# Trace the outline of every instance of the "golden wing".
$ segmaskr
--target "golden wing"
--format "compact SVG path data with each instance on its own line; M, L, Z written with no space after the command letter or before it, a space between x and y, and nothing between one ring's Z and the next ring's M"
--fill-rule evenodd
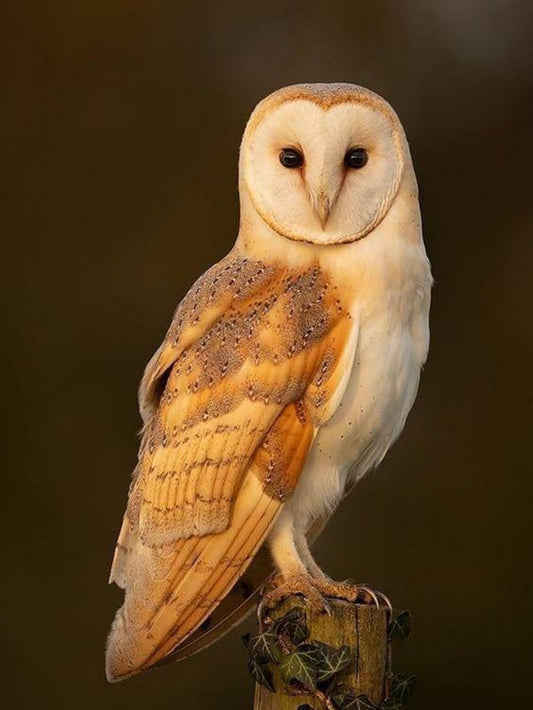
M208 618L181 644L156 665L160 665L177 660L181 660L195 654L211 645L224 635L243 621L253 610L258 603L261 590L275 573L275 569L272 558L265 543L259 549L248 567L226 596L210 614ZM307 533L308 544L311 545L322 532L329 519L329 515L314 521Z
M231 255L199 280L178 310L165 342L147 368L141 389L141 405L145 418L145 432L111 577L126 589L125 603L115 618L108 645L107 672L110 679L124 678L163 659L196 630L231 591L262 544L287 497L293 492L316 430L328 413L346 369L346 359L352 351L353 325L318 266L291 272Z

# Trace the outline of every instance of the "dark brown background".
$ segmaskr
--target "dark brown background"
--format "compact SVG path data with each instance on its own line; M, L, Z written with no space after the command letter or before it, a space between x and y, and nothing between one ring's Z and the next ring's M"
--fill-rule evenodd
M10 709L250 708L252 689L237 631L200 656L112 687L103 678L105 633L122 594L105 584L136 450L136 387L144 364L161 339L174 307L197 276L231 247L237 228L237 150L243 126L255 103L276 87L300 81L344 80L369 86L389 99L405 122L420 182L426 241L436 277L432 315L432 346L420 393L404 435L383 464L341 508L317 548L318 560L336 577L352 576L387 590L398 607L410 607L415 618L413 637L396 652L397 668L421 675L412 709L511 707L530 698L531 501L531 315L532 212L530 3L493 1L341 2L194 3L78 0L72 3L40 2L18 4L20 14L4 25L7 122L4 129L8 224L3 231L4 417L4 567L3 698Z

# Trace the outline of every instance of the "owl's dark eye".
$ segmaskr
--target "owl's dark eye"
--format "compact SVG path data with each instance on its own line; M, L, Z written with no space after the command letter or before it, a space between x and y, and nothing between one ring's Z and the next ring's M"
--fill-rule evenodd
M363 148L356 148L354 149L350 149L346 154L344 158L344 163L346 167L355 169L359 169L365 166L368 161L368 155L367 151Z
M298 168L302 166L304 162L304 158L302 154L298 150L291 148L283 148L280 153L279 156L280 163L287 168Z

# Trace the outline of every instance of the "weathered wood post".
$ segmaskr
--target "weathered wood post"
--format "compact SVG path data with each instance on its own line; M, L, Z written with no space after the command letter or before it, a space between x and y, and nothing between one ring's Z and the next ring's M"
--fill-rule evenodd
M330 613L312 609L300 596L292 596L276 608L265 613L260 621L259 634L243 638L249 652L249 668L256 681L254 710L368 710L376 708L395 710L404 706L416 683L416 676L404 677L392 674L390 645L393 638L404 638L409 634L410 614L405 611L395 617L387 606L363 605L332 598L328 599Z

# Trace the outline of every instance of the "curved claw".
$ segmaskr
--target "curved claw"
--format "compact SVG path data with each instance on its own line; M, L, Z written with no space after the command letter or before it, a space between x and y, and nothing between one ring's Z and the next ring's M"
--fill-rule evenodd
M372 589L369 585L365 583L361 584L357 584L352 580L347 579L345 583L353 585L357 589L361 589L370 597L377 607L381 606L383 602L392 613L393 609L392 604L389 598L381 591L376 589Z
M357 586L357 589L362 590L363 590L371 597L377 608L381 607L380 606L379 600L376 593L368 586L366 584L362 584Z
M392 604L388 596L379 590L374 590L375 594L384 601L385 604L388 608L391 613L393 610Z
M265 605L262 598L261 598L257 606L257 610L256 611L259 624L262 628L262 626L264 622L264 615Z
M257 618L260 625L262 624L263 620L263 613L265 606L263 600L268 586L271 582L270 578L262 585L259 591L259 600L257 604L256 611Z

